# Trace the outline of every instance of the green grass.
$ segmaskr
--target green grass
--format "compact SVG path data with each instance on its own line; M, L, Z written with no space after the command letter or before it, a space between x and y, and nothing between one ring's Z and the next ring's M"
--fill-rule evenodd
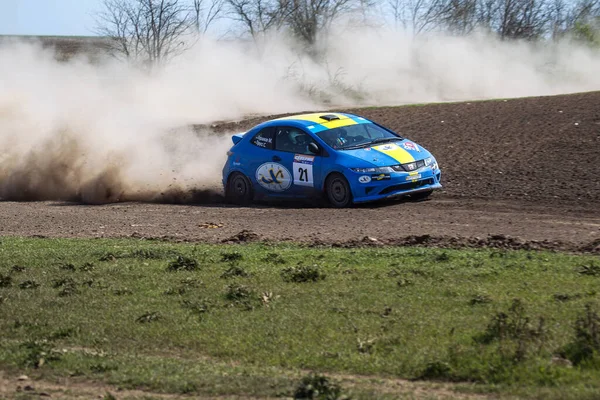
M435 388L438 381L452 382L452 390L536 398L594 398L600 394L600 341L600 320L596 322L600 285L600 264L597 257L537 252L478 250L453 250L389 247L354 249L311 248L288 244L208 245L131 240L2 238L0 245L0 369L12 375L23 373L46 379L65 376L157 392L264 396L293 395L310 371L342 377L341 392L356 398L394 398L386 379L420 379Z

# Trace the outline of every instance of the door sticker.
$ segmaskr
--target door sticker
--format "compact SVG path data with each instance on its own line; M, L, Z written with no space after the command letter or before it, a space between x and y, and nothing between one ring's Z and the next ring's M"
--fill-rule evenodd
M288 169L278 163L268 162L259 166L255 174L257 182L263 187L274 192L281 192L286 190L292 185L291 175Z
M297 154L294 156L293 167L293 172L294 184L300 186L314 187L313 170L314 156Z

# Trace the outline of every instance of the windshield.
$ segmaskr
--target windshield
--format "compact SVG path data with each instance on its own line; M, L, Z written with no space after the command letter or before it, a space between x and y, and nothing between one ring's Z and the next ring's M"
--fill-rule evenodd
M323 141L333 148L339 150L364 147L377 143L387 142L397 140L402 140L402 137L387 130L373 123L365 123L346 126L323 131L317 134Z

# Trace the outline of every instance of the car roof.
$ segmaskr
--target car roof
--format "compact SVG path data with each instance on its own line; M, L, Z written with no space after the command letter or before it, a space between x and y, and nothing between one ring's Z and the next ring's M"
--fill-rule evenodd
M370 123L372 122L364 118L356 115L344 113L326 112L321 112L319 113L312 113L292 115L284 117L273 119L260 125L263 126L272 126L280 124L283 121L290 125L295 125L304 128L309 131L316 133L326 130L358 124Z

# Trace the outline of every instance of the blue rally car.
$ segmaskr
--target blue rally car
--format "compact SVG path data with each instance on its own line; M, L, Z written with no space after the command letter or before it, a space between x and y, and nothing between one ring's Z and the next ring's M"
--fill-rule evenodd
M325 196L333 207L346 207L352 204L405 195L420 199L428 197L434 190L442 187L440 183L441 172L434 156L423 147L376 123L352 114L326 112L291 116L271 120L258 125L244 133L233 135L233 146L228 152L228 157L222 172L226 199L233 204L249 204L255 197L282 198L308 198Z

